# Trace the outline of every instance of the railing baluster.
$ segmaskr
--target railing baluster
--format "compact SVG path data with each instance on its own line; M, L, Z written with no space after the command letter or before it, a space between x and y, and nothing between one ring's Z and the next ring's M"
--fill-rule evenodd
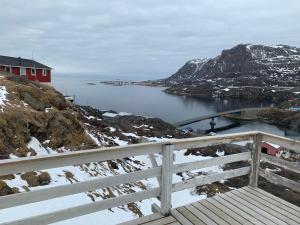
M166 145L163 145L162 157L163 155L162 164L162 172L161 193L161 213L164 215L168 215L170 214L171 206L172 183L173 169L173 154L174 146L171 144L164 144Z
M262 142L263 138L262 134L259 133L254 136L254 140L252 152L251 156L252 160L251 165L251 170L249 182L249 185L253 187L257 187L258 183L259 171L261 154Z
M158 164L155 158L155 155L151 153L149 155L150 161L151 163L153 168L159 167L158 166ZM157 177L157 181L160 187L161 187L161 177Z

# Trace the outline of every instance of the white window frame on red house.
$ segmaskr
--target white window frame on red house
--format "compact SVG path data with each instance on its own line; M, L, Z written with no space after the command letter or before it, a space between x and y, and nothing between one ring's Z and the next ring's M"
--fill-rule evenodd
M47 76L47 69L42 69L42 74L43 76Z
M26 68L24 67L20 67L20 76L26 76Z
M11 66L5 66L5 69L3 69L7 72L11 73L12 71L12 70ZM6 69L9 68L9 71Z
M32 76L36 76L36 68L31 68L31 74Z

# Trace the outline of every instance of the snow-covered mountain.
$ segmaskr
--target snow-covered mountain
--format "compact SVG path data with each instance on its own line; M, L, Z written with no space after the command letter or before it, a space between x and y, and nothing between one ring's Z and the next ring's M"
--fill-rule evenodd
M229 79L236 79L237 83L250 79L257 82L251 82L251 84L269 84L274 85L278 80L282 83L289 84L300 80L300 48L293 47L285 45L268 46L252 44L240 44L230 49L223 50L220 55L210 59L198 59L190 60L173 75L166 79L167 82L191 82L212 79L220 79L224 78Z

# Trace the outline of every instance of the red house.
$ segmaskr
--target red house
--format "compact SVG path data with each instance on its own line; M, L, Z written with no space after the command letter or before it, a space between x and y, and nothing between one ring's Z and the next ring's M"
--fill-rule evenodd
M266 142L263 142L262 145L262 150L261 148L262 153L268 154L269 155L276 156L276 153L280 153L279 152L284 150L284 148L278 145Z
M26 59L19 57L0 56L0 72L5 71L14 74L18 76L25 77L30 80L35 81L50 83L51 81L51 70L53 69L45 65L30 59Z

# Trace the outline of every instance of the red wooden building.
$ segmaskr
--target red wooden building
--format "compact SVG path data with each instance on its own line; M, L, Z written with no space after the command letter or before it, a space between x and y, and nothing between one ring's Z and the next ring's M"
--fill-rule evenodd
M279 153L280 151L284 151L284 148L278 145L272 144L273 143L263 142L262 145L262 151L261 149L262 153L263 153L274 156L276 156L276 153Z
M35 81L51 83L51 70L53 69L45 65L30 59L26 59L18 57L0 56L0 71L4 71L9 72L18 76L25 77L30 80Z

